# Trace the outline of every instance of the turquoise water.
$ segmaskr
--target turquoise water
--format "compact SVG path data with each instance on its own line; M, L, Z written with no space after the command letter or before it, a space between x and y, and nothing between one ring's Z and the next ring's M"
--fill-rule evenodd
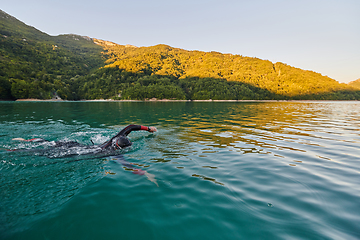
M360 102L253 102L249 103L209 102L0 102L0 194L0 239L347 239L360 239ZM75 141L85 144L101 144L129 124L139 124L158 127L158 132L154 134L142 131L130 133L133 147L117 152L136 167L154 175L158 186L144 175L132 174L131 170L108 156L96 156L79 151L73 152L56 151L46 144L15 141L10 140L17 137L28 139L40 137L53 141L64 140ZM22 151L6 151L6 149L16 149Z

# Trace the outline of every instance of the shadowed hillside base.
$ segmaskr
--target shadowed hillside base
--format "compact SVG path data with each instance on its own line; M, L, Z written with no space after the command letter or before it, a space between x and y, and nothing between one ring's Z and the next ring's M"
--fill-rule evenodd
M77 79L77 83L79 87L79 97L83 99L110 99L134 99L141 100L155 98L159 99L196 100L205 100L209 99L218 100L239 100L262 99L284 99L282 96L274 94L268 91L245 83L237 82L229 82L223 79L191 77L180 79L170 75L166 76L162 75L146 75L143 73L134 73L115 68L104 68L88 76Z
M159 99L196 100L205 100L209 99L216 100L308 100L312 99L317 100L355 100L360 98L360 91L346 90L340 90L316 94L288 96L274 93L268 90L257 87L248 83L236 81L228 81L224 79L207 77L207 78L192 77L178 78L172 75L160 75L154 74L148 75L143 72L134 73L123 70L116 67L106 67L99 70L90 75L76 79L76 83L79 90L79 97L82 99L112 99L125 100L132 99L141 100L155 98Z

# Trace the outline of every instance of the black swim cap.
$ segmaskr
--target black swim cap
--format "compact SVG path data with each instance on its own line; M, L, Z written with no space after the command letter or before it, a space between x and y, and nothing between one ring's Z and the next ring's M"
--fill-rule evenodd
M116 144L117 146L121 148L123 148L128 147L132 145L131 141L127 138L123 136L122 136L118 138L117 137Z

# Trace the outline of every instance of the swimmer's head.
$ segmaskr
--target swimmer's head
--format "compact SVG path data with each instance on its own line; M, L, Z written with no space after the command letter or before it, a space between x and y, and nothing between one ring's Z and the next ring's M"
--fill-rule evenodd
M128 147L132 145L132 142L127 138L123 136L120 137L116 139L116 144L119 148L123 148Z

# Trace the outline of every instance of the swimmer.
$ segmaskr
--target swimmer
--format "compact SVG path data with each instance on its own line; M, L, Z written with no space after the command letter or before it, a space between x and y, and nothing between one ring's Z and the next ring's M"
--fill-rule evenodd
M85 154L96 154L104 152L108 154L113 152L118 149L122 149L128 147L132 145L132 142L126 137L133 131L139 131L141 130L151 132L155 132L158 130L154 127L150 127L139 125L129 125L122 130L108 141L104 142L103 144L97 145L84 145L79 143L75 141L56 141L54 147L59 150L79 147L87 150ZM144 170L135 167L130 163L126 161L122 155L118 155L116 156L112 156L111 159L116 161L121 164L129 170L130 170L135 174L141 175L145 175L149 180L159 186L155 178L155 175L151 174ZM37 143L46 142L50 142L42 138L35 138L26 140L22 138L15 138L11 140L31 142L39 142ZM63 155L62 157L73 155L78 155L76 154L66 154L65 156ZM17 149L8 150L9 151L17 151Z
M54 147L61 147L65 148L78 147L83 147L89 149L96 149L100 151L105 151L121 149L128 147L132 145L132 142L126 137L133 131L137 131L141 130L151 132L155 132L158 130L154 127L150 127L139 125L129 125L126 127L108 141L100 145L89 145L91 146L81 144L75 141L56 141ZM14 140L32 142L49 142L49 141L42 138L36 138L27 140L22 138L15 138L11 140Z

